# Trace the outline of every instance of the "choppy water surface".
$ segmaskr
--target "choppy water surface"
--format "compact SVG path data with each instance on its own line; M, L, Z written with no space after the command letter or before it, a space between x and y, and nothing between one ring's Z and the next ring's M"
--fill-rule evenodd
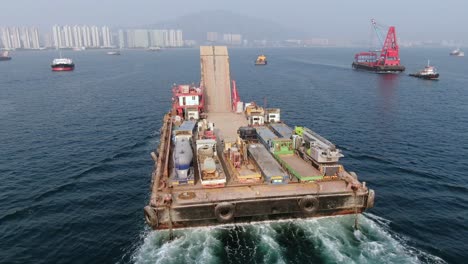
M203 228L177 232L175 240L167 242L168 232L151 232L145 235L144 242L133 257L136 263L285 263L419 263L423 262L432 263L445 263L439 258L421 251L407 244L403 238L391 232L388 227L388 221L368 214L361 222L360 229L356 231L349 225L354 221L351 216L294 221L288 221L277 223L267 223L229 227Z
M166 50L162 52L123 51L121 56L107 56L101 51L69 52L77 66L73 73L52 73L48 66L56 54L52 52L16 52L12 61L0 62L0 262L7 263L327 263L463 263L467 259L468 229L467 222L468 186L466 179L468 148L468 79L466 72L468 59L448 57L448 51L443 49L402 50L402 60L410 73L424 67L427 58L440 69L441 80L435 82L411 78L405 75L381 75L350 70L354 49L230 49L231 69L243 101L266 102L269 107L281 107L283 120L291 125L301 124L309 127L336 143L344 152L343 164L376 191L376 207L359 217L361 230L353 231L353 216L205 228L176 231L176 239L169 242L167 232L149 232L144 223L142 209L148 200L152 163L149 153L156 147L163 114L169 107L171 84L199 81L198 49L190 50ZM269 55L269 66L253 67L253 61L261 51Z

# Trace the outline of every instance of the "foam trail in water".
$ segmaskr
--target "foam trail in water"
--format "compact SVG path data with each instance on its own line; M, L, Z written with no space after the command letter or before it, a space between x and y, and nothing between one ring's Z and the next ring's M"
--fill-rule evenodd
M199 229L193 229L174 232L175 239L171 241L168 241L168 232L164 231L152 232L148 232L141 247L137 251L137 253L132 257L135 263L188 263L219 263L217 256L217 251L222 251L223 244L218 240L216 239L216 235L220 230L204 228Z
M317 60L313 61L311 60L307 60L299 58L288 58L288 60L292 62L296 62L311 65L326 66L328 67L344 69L352 69L347 65L346 65L335 63L331 63L327 61L323 61Z
M148 232L145 236L143 243L133 254L134 263L282 263L426 263L445 263L442 259L424 252L408 245L401 237L391 232L389 228L389 221L374 215L367 214L360 217L360 230L353 230L353 216L344 216L303 220L292 220L288 221L235 226L224 226L218 227L181 230L175 231L176 240L168 241L168 233L164 231Z
M297 221L297 225L303 228L307 237L316 247L316 251L321 255L321 259L328 263L445 263L442 259L425 253L406 244L403 239L389 231L388 227L389 221L372 215L360 216L360 230L352 230L352 220L349 216L317 219L302 221Z

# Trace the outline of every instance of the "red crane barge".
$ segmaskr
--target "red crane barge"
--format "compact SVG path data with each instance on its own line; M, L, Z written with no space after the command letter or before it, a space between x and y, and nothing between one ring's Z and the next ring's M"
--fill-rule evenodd
M371 20L372 25L382 45L382 49L376 52L372 51L368 52L362 52L355 54L355 59L351 66L355 69L358 69L372 71L380 73L396 73L403 72L406 68L400 64L399 49L395 30L395 26L390 26L385 39L382 44L382 39L380 36L379 27L374 19Z

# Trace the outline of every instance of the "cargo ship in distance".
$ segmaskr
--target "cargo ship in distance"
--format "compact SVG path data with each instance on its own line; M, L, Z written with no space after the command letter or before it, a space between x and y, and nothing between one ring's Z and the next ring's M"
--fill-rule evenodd
M406 68L400 64L399 49L395 28L396 27L392 26L388 28L387 34L385 39L381 44L383 48L379 51L362 52L355 54L355 58L352 64L352 68L357 69L371 71L379 73L396 73L403 72ZM380 41L382 42L381 34L380 32L382 26L379 26L373 18L371 22L374 29Z
M71 59L67 58L56 58L58 59L54 59L51 65L52 71L73 71L75 66L75 65Z
M310 129L302 126L291 127L282 121L280 108L264 108L254 103L241 103L235 82L230 79L229 58L226 46L201 46L200 50L201 58L201 85L175 85L172 90L172 108L164 115L158 150L150 153L156 165L152 174L150 202L144 208L145 221L154 230L185 228L289 219L350 214L358 214L374 206L374 191L368 188L365 182L360 182L355 173L347 171L338 160L344 156L336 146Z

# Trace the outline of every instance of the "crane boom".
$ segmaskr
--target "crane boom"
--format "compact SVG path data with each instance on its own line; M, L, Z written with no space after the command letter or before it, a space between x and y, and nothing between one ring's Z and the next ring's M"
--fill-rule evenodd
M383 41L381 33L378 28L377 23L375 20L375 19L372 18L371 21L373 28L376 34L379 41L380 46L383 46Z

